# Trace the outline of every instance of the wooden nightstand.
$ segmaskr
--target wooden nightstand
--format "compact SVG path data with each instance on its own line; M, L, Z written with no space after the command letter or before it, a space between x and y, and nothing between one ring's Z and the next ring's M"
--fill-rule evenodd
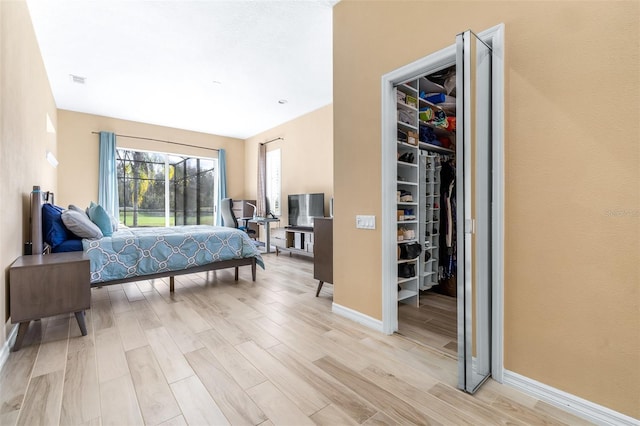
M90 308L90 267L89 258L85 256L84 252L71 252L42 255L29 255L20 257L10 266L10 306L12 323L20 323L13 351L19 350L31 320L72 312L74 313L82 334L87 335L84 310Z

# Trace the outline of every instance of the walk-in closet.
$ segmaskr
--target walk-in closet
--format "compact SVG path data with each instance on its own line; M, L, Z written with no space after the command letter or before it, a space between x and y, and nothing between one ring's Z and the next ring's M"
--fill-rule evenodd
M457 326L456 275L457 269L456 218L456 70L453 64L443 69L397 85L397 204L398 284L398 332L411 339L457 357Z
M382 330L387 333L399 333L419 343L458 359L458 387L472 394L495 372L499 378L502 373L503 306L502 291L504 276L504 171L503 159L504 99L503 26L499 25L477 35L470 30L458 34L453 45L385 74L382 78L382 187L383 209L382 215L383 293Z

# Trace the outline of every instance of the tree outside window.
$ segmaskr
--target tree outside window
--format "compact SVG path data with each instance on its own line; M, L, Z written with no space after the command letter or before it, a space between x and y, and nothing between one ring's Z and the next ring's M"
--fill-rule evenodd
M136 151L125 149L117 149L116 159L120 208L120 221L126 225L134 227L202 224L213 225L215 202L214 194L217 183L216 171L217 159L188 157L154 152Z

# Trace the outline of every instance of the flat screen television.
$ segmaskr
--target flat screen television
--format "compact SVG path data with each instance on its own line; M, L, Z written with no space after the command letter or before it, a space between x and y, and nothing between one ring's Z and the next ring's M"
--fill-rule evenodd
M324 217L324 193L314 193L312 194L292 194L288 195L288 218L289 226L304 227L313 227L313 217Z

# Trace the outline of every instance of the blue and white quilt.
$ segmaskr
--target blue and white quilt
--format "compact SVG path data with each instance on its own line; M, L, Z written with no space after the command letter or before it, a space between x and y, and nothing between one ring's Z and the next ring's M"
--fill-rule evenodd
M200 225L153 228L124 228L117 231L110 237L104 237L98 240L83 239L83 248L90 259L91 283L96 283L144 275L180 270L226 260L255 257L257 264L264 268L264 263L258 251L246 233L235 228Z

